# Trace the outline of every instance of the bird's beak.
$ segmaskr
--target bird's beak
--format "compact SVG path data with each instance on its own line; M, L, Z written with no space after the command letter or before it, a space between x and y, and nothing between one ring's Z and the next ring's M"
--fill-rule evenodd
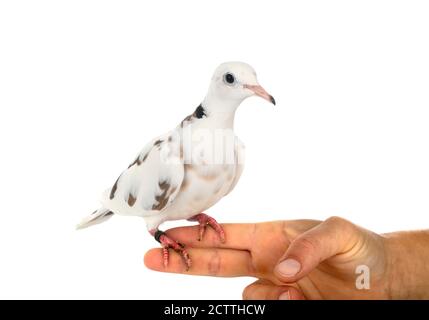
M258 85L249 85L245 84L243 87L252 91L258 96L270 102L274 105L276 105L275 99L269 94L266 91L262 86Z

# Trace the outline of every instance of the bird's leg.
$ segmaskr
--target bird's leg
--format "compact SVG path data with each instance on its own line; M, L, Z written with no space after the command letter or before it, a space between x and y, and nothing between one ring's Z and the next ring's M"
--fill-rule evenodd
M184 247L184 245L176 241L169 237L162 230L154 229L149 232L154 236L155 240L159 242L162 247L164 267L168 267L169 257L169 250L170 248L174 250L179 253L182 257L186 265L188 271L191 266L191 260L188 253Z
M219 223L213 218L204 213L200 213L188 219L188 221L197 221L199 224L199 239L197 240L201 241L203 237L207 225L213 228L219 236L221 242L224 243L225 241L225 233L223 229Z

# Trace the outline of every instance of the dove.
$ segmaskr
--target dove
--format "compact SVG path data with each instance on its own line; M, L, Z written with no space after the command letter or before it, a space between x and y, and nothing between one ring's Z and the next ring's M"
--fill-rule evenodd
M234 189L242 173L244 165L244 145L233 132L235 111L245 99L254 96L258 96L275 105L275 99L258 83L256 73L250 65L242 62L226 62L217 67L212 77L206 96L192 114L183 119L174 129L150 141L137 155L132 163L120 175L111 187L102 194L100 208L82 220L76 228L81 229L106 221L114 215L137 216L144 218L148 232L161 244L164 267L168 265L170 248L174 250L182 256L188 270L192 266L192 261L184 245L171 238L158 227L165 221L185 219L199 223L199 240L202 239L207 226L214 229L222 242L225 242L225 232L217 221L203 212L215 204Z

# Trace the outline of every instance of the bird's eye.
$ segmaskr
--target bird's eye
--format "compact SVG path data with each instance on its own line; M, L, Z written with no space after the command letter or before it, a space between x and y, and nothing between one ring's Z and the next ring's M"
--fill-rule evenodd
M226 73L224 76L224 81L228 84L234 84L235 80L235 79L234 75L230 73Z

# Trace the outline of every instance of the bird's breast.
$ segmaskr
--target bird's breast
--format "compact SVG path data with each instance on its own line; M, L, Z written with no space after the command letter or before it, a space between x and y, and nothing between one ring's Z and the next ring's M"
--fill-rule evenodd
M235 165L197 165L187 164L185 167L185 175L178 196L175 200L171 210L173 215L177 215L177 219L187 218L202 212L217 203L230 189L235 173Z

